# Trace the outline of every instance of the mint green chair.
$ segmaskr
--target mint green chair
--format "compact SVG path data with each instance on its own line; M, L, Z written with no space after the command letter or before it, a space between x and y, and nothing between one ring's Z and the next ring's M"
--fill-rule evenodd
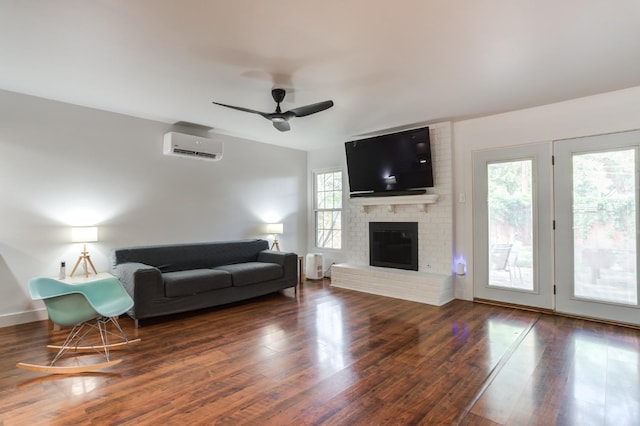
M34 300L43 300L47 309L51 321L61 326L77 325L83 322L99 317L116 317L124 313L132 307L134 302L117 278L110 277L83 283L71 284L65 283L50 277L38 277L30 280L29 285L30 296Z
M121 360L109 360L109 349L117 349L139 340L129 340L118 322L118 317L130 309L134 303L117 278L109 277L82 283L70 284L48 277L35 277L28 282L31 299L43 301L52 322L61 326L74 326L62 346L49 345L48 348L60 350L48 366L18 363L18 367L34 371L53 373L74 373L94 370L111 366L121 362ZM53 365L65 352L70 350L77 352L102 352L106 358L106 362L87 365L79 365L68 367ZM83 345L92 330L97 330L100 336L100 344ZM116 343L109 343L109 335L117 335L120 341ZM114 331L107 330L109 322L114 326Z

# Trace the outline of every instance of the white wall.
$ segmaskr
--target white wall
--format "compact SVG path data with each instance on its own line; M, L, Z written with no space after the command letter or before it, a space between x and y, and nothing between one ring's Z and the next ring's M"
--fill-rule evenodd
M99 242L89 244L89 251L98 271L107 271L109 250L122 246L271 237L264 234L263 223L273 221L284 222L284 234L280 236L282 250L303 253L307 246L307 156L305 152L219 135L224 144L224 155L220 163L164 156L162 152L162 135L175 127L169 124L140 119L4 91L0 92L0 326L35 320L42 317L42 305L31 301L27 288L29 278L39 275L56 275L60 261L65 260L69 272L82 246L70 243L70 226L87 224L99 226Z
M467 276L456 276L456 297L469 300L473 299L473 281L474 277L473 256L473 210L478 207L473 204L472 177L472 156L474 151L479 150L548 141L636 129L640 129L640 86L629 89L518 111L454 123L454 193L457 201L454 205L455 229L454 252L465 257L467 261ZM467 198L465 203L460 202L460 195Z

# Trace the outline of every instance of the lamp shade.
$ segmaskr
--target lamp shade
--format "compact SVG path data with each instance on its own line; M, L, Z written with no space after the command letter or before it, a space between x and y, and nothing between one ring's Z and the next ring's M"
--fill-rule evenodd
M90 242L94 242L98 241L98 227L71 227L71 238L72 242L79 242L83 243Z
M283 234L283 224L281 223L270 223L272 224L267 224L267 233L270 234Z

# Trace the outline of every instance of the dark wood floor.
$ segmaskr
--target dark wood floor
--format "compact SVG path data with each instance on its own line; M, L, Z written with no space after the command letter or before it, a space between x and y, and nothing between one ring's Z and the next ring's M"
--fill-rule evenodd
M640 423L640 331L632 329L456 300L442 308L333 288L326 282L307 282L297 296L290 290L227 308L145 322L136 332L130 319L122 319L122 324L131 337L139 336L142 342L116 354L125 361L105 372L67 376L43 375L15 368L15 362L47 362L52 355L44 348L47 343L60 343L66 330L53 332L48 321L0 328L0 425L200 424L249 424L414 425L418 424L511 425L628 425ZM89 363L95 355L83 355L63 361Z

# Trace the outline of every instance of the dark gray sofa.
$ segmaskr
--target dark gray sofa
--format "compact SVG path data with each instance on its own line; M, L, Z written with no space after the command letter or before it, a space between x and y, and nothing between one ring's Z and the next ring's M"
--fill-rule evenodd
M110 257L110 272L119 279L134 301L134 306L128 313L139 326L137 320L221 305L263 295L296 286L298 278L298 256L294 253L271 251L266 240L255 239L250 240L123 248L112 250Z

